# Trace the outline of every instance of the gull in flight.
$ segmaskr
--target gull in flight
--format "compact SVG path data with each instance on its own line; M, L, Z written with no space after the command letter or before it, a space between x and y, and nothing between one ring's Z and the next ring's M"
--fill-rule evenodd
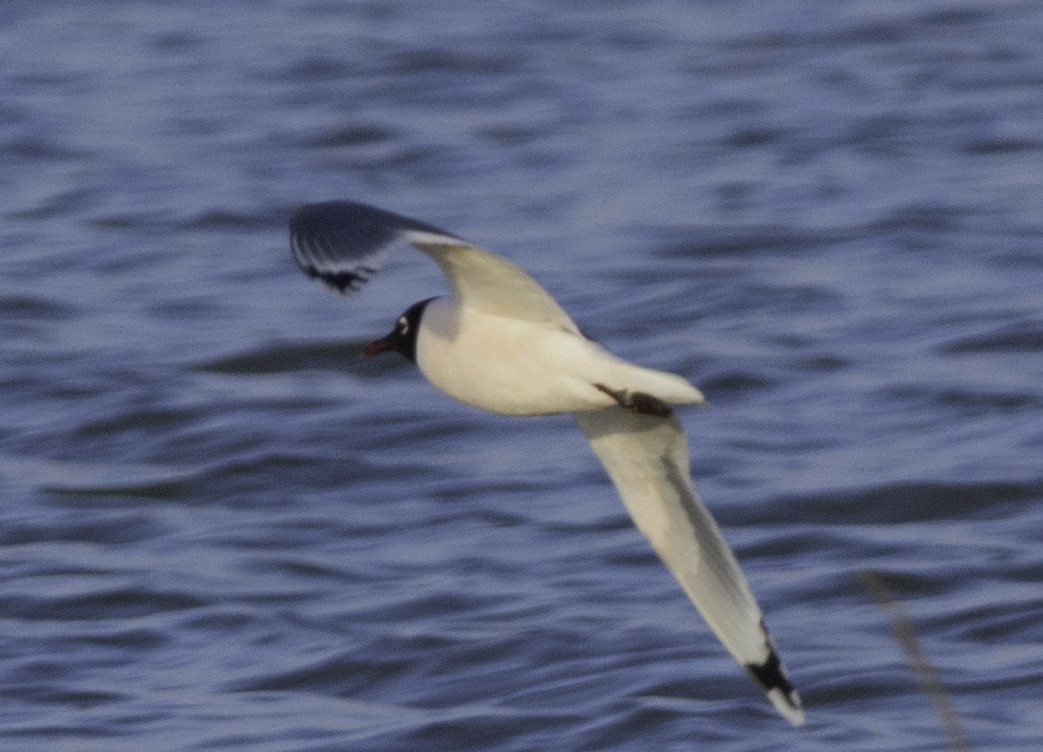
M414 363L434 387L465 404L503 415L525 416L570 413L605 468L630 516L725 648L762 689L773 706L795 727L805 722L801 702L784 669L746 579L715 521L696 493L691 480L687 442L672 407L703 404L703 394L680 376L631 364L585 337L570 317L540 285L516 265L472 243L429 224L360 203L333 201L304 205L290 219L292 254L305 273L347 297L361 289L398 245L411 245L433 258L447 279L452 294L416 302L399 317L390 333L365 347L365 356L393 350Z

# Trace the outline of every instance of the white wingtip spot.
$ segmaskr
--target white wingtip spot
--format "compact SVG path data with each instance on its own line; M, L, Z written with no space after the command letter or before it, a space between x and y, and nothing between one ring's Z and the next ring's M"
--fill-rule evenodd
M805 724L805 714L800 704L799 698L794 692L792 696L788 695L779 688L773 688L766 693L766 696L778 712L795 727L799 727Z

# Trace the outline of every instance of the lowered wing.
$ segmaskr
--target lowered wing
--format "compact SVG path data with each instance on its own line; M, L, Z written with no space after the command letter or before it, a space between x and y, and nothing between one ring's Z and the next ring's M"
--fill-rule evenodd
M790 683L763 622L762 614L733 554L716 523L695 492L690 475L687 442L676 416L657 417L616 407L572 415L606 469L630 515L722 644L761 686L776 709L795 726L805 721L799 697Z

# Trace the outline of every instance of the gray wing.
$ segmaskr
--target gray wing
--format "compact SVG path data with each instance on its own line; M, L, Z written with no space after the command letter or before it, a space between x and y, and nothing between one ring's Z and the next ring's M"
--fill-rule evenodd
M349 201L331 201L307 205L297 210L290 219L290 241L294 258L305 273L341 294L349 296L359 291L387 260L388 255L401 245L412 245L435 259L448 281L454 298L458 303L502 315L534 321L544 321L577 333L578 329L571 319L539 284L516 265L480 247L429 224L374 207Z
M789 681L764 624L762 614L735 557L710 514L697 495L691 482L687 443L680 425L673 413L665 417L641 414L620 407L572 415L607 471L631 517L725 648L756 680L776 709L795 726L805 722L799 697Z
M290 222L291 247L295 260L304 272L339 293L348 296L358 292L370 278L387 260L389 254L396 246L408 243L408 232L420 232L444 237L455 242L463 242L432 226L373 207L345 201L331 201L303 206L292 215Z

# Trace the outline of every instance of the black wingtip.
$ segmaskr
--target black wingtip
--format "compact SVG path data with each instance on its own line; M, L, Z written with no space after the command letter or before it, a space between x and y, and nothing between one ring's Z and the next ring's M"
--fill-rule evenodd
M793 725L798 726L804 724L804 714L799 696L786 674L785 670L777 653L772 649L768 657L762 664L748 664L744 666L748 672L762 688L772 703Z
M747 664L746 668L762 686L767 690L778 688L788 695L795 690L786 675L780 659L776 652L772 651L766 661L761 664Z
M358 292L369 279L369 277L349 272L341 272L331 273L323 272L310 265L301 265L302 270L311 278L316 279L343 295Z

